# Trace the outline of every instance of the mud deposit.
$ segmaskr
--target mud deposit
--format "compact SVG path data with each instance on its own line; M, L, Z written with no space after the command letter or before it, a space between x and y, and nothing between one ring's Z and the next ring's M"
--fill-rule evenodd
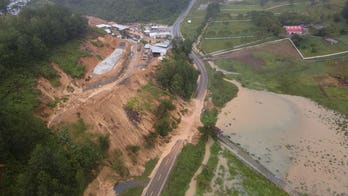
M226 105L219 115L217 124L230 139L239 144L271 171L278 176L289 182L297 191L314 195L348 195L348 145L347 138L341 130L345 120L339 115L332 111L319 106L318 104L306 98L301 97L277 94L269 92L252 90L244 88L239 84L235 83L239 88L238 96Z

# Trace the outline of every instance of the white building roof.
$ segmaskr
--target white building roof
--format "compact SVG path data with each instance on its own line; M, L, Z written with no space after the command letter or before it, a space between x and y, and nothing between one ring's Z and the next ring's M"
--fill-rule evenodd
M150 49L152 53L159 53L161 56L166 55L167 51L167 49L165 48L160 47L151 45L149 44L147 44L143 47L146 49Z
M158 53L163 56L164 55L166 55L167 51L167 49L155 46L151 46L151 48L150 48L153 54L154 53Z
M115 25L111 25L121 31L128 29L129 29L129 27L124 25L118 24L113 24Z
M149 36L154 38L157 37L163 37L171 35L171 32L153 32L149 34Z
M95 26L98 28L111 28L111 26L107 24L99 24Z
M168 27L169 26L159 25L154 25L150 27L153 29L167 29Z
M151 47L151 45L149 44L147 44L143 47L146 49L150 49Z
M161 47L164 48L168 48L170 44L170 41L168 40L161 42L155 44L155 46Z
M106 28L104 29L106 33L111 34L113 32L109 29Z

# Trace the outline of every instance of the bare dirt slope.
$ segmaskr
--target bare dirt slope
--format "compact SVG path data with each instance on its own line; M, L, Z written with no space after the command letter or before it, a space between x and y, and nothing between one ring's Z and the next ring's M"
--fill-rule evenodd
M36 114L46 122L48 127L58 130L68 124L77 122L81 118L88 127L87 134L96 134L109 135L110 143L109 154L110 158L115 150L119 150L122 154L122 161L129 170L129 177L139 175L144 171L144 165L148 160L165 155L177 140L181 139L191 142L197 141L198 130L195 128L199 125L200 113L203 106L201 102L195 100L188 104L179 99L173 101L177 109L171 113L176 118L181 118L181 122L176 130L172 131L170 135L164 138L158 138L153 148L145 148L145 143L144 136L148 135L154 131L153 125L157 117L150 111L142 112L140 122L136 123L130 120L124 108L129 99L137 95L140 89L150 81L154 81L154 74L158 67L158 60L154 59L149 63L141 60L142 54L138 49L138 45L133 44L108 35L100 37L95 37L85 41L81 44L81 48L92 55L78 59L85 67L85 75L81 78L75 79L66 74L57 64L52 63L52 68L54 68L60 76L59 80L61 85L57 87L53 86L49 81L44 78L39 78L37 88L41 93L40 99L41 103ZM105 160L101 167L95 173L97 177L91 182L85 191L83 195L114 195L113 186L116 182L125 179L119 176L110 166L110 160ZM126 43L125 52L114 70L98 76L92 74L93 69L101 60L109 55L122 41ZM111 83L94 88L90 90L83 90L85 87L111 78L119 74L119 77ZM136 163L127 149L131 145L141 147L136 156ZM126 60L126 56L131 50L133 54L131 58ZM154 99L153 102L159 104L158 100ZM187 109L185 113L181 112L183 109Z
M153 122L155 122L155 116L150 113L144 114L140 123L136 124L129 120L124 109L124 104L132 97L136 95L138 89L152 80L158 61L154 60L144 68L136 65L148 63L140 61L141 55L134 50L135 53L130 61L125 62L125 56L132 48L131 44L123 40L108 35L101 37L97 37L87 40L82 43L81 48L92 55L78 59L85 67L85 74L82 78L74 79L69 76L56 64L52 62L52 68L56 70L59 75L60 86L54 87L49 81L44 78L38 78L38 83L37 88L41 93L40 99L42 103L35 114L47 122L48 127L58 129L70 123L75 123L80 117L87 125L88 129L88 133L108 134L110 139L110 145L109 152L112 153L116 148L122 152L125 165L129 170L130 175L140 175L144 169L143 166L146 161L159 155L160 153L158 146L152 149L141 148L136 158L138 164L133 164L134 160L132 161L126 148L129 145L144 146L144 136L153 131ZM113 185L120 177L112 170L108 166L107 161L104 167L100 169L100 174L86 191L87 196L90 194L95 195L114 194L112 190ZM90 75L96 64L111 53L118 46L121 41L126 43L126 51L114 70L100 76ZM122 72L117 80L112 83L87 91L83 91L84 87L109 78ZM126 67L124 71L120 72L122 66Z

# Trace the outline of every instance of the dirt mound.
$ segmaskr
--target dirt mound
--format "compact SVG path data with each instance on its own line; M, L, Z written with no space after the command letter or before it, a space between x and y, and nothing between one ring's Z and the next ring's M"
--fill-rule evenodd
M103 24L108 23L104 20L93 16L86 16L86 17L88 20L89 27L90 26L94 27L98 24Z

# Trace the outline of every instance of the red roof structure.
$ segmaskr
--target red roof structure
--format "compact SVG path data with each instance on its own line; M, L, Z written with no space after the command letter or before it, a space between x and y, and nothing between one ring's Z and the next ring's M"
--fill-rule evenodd
M301 35L303 32L303 27L301 26L284 26L284 29L287 31L288 35L296 34Z

